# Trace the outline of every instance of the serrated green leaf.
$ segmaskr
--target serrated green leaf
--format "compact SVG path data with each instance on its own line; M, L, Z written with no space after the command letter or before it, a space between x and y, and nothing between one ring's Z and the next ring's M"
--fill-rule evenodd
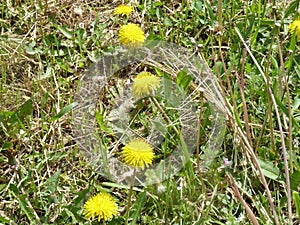
M46 188L46 190L50 192L51 193L55 193L57 189L59 177L60 177L61 171L59 170L50 177L48 179L45 184Z
M54 121L59 119L70 111L76 106L77 106L78 103L74 102L75 103L72 103L65 107L56 115L52 117L51 121Z

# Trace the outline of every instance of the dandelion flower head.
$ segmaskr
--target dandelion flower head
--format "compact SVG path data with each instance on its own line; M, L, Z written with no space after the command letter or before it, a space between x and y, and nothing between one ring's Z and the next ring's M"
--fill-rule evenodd
M294 31L296 33L297 39L298 40L300 40L300 18L294 21L288 26L289 31L293 36Z
M118 207L116 202L115 201L112 196L106 193L98 193L98 194L92 197L87 200L84 206L85 216L88 220L92 218L93 219L98 216L98 221L102 220L100 219L106 220L104 221L110 220L115 216L117 215L117 211Z
M146 167L147 167L152 164L152 161L155 155L153 150L150 144L141 139L134 139L134 140L130 142L122 148L122 154L124 162L129 165L136 167L141 167L143 170L145 166Z
M126 25L122 25L119 32L119 40L121 43L122 44L126 46L133 47L139 46L143 44L145 39L145 36L143 31L140 27L135 24L130 23Z
M142 98L150 95L158 89L160 85L160 78L156 76L149 72L142 72L138 74L134 80L134 82L132 88L132 93L135 98Z
M120 5L115 9L114 14L119 15L124 15L129 16L133 11L133 7L129 5Z

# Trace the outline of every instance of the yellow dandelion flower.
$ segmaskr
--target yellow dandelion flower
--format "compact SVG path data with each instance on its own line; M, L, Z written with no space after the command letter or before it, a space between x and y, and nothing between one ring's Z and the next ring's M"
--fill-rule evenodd
M129 5L120 5L115 9L114 14L120 15L124 15L129 16L133 11L133 7Z
M296 32L297 40L300 40L300 18L294 21L288 26L289 32L293 35L294 32Z
M132 88L132 93L135 98L142 98L150 95L158 89L160 85L160 78L156 76L149 72L142 72L138 74L134 80L134 82Z
M119 32L119 40L123 45L131 47L136 47L141 45L144 43L145 37L144 33L140 27L135 24L130 23L126 25L122 25Z
M98 222L102 219L106 220L104 221L110 220L115 216L117 215L117 211L118 207L116 202L115 201L112 196L106 193L98 193L98 194L88 199L84 206L85 214L85 216L88 220L92 218L93 219L98 216Z
M131 165L137 167L142 167L143 170L145 166L146 167L147 167L152 164L152 161L154 157L154 153L152 148L151 145L141 139L134 139L134 140L130 142L122 148L122 153L123 159L126 164Z

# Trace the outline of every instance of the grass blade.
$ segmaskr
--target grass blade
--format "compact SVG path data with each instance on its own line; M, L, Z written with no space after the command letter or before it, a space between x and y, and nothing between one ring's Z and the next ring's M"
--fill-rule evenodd
M72 103L62 109L58 114L52 117L51 121L54 121L59 119L69 112L71 110L78 104L76 103Z

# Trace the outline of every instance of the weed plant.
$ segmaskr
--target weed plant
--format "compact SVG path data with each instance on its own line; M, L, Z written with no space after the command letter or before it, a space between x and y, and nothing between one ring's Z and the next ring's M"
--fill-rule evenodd
M133 6L133 12L118 16L114 11L122 1L46 0L11 1L3 0L0 5L0 166L0 224L168 224L299 224L300 218L300 81L300 55L297 32L289 32L288 26L299 17L299 0L291 1L229 1L192 0L188 1L160 1L146 0L125 2ZM118 32L121 26L130 23L137 24L144 32L147 40L166 41L188 49L191 55L199 55L204 60L215 80L222 99L222 111L226 116L223 126L225 134L224 140L215 139L221 144L217 150L206 149L201 146L210 141L214 117L209 98L202 92L195 91L195 81L185 69L173 63L170 68L155 61L136 63L121 69L110 79L96 100L95 120L97 133L104 152L122 160L121 150L130 140L129 136L146 137L164 136L159 143L149 141L155 154L153 165L167 158L178 144L183 151L187 150L179 130L183 129L180 119L178 99L189 96L197 116L195 123L197 140L193 154L186 156L184 166L173 176L165 180L150 170L144 175L151 179L159 181L148 185L123 184L103 175L91 161L74 137L73 115L77 105L74 99L86 70L103 56L111 54L119 45ZM121 142L115 132L114 113L120 97L139 73L144 71L150 72L158 76L162 85L154 91L160 94L138 100L133 108L126 114L131 122L129 126L116 128L133 131ZM109 193L118 204L118 213L109 221L88 220L85 216L84 205L90 197L100 192Z

